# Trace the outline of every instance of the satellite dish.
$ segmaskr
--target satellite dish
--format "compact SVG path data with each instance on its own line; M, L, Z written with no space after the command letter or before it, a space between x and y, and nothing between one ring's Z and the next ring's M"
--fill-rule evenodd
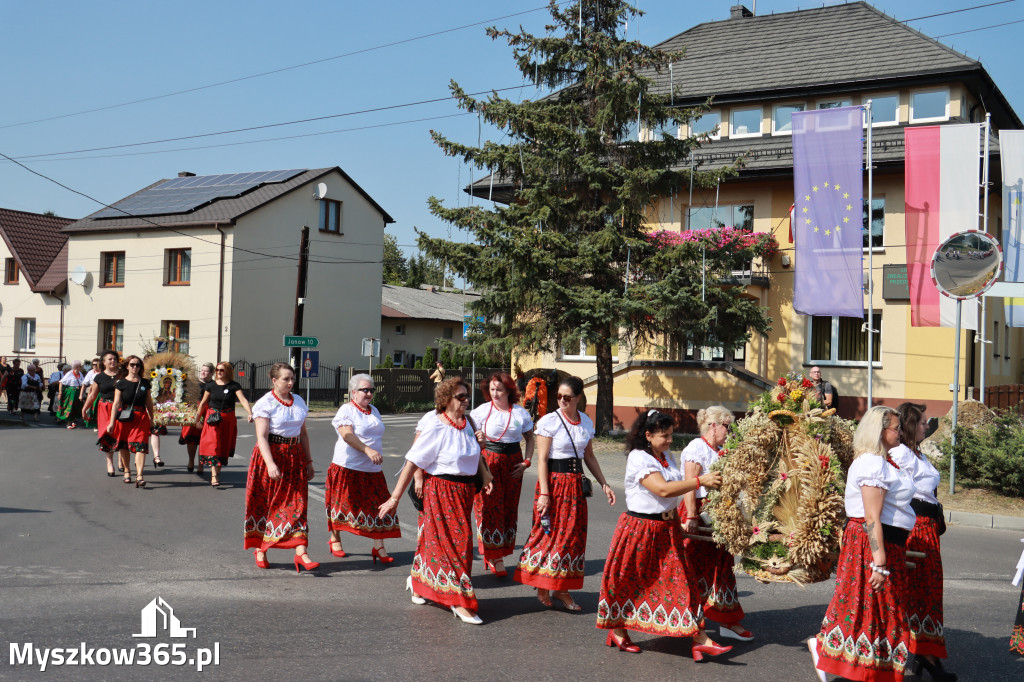
M83 265L79 265L74 268L69 277L69 280L75 284L80 286L84 286L88 272Z
M932 262L932 278L940 293L950 298L965 300L977 298L990 288L999 276L1002 265L1002 252L997 240L983 232L970 230L954 234L947 239L936 249Z
M315 200L320 200L324 199L327 195L327 184L322 182L317 185L317 189L314 195Z

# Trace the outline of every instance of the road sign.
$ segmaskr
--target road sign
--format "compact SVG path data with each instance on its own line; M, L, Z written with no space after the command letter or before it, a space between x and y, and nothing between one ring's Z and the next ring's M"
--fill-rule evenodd
M362 338L362 355L368 357L380 357L380 340L376 338Z
M486 320L484 316L464 315L463 338L464 339L468 338L468 335L472 333L482 333L485 326Z
M302 350L302 365L301 378L317 378L319 366L319 350Z
M286 347L313 348L317 348L319 344L318 338L313 336L292 336L284 335L283 345Z

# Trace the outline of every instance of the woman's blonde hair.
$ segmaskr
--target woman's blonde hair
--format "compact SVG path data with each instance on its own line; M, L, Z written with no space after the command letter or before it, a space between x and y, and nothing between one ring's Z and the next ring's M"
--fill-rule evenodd
M712 424L722 424L728 426L734 421L735 417L731 411L722 406L713 406L699 410L697 414L697 424L700 435L704 435L708 427Z
M899 423L899 414L895 409L883 406L874 406L863 417L854 434L853 441L853 447L856 458L866 453L885 457L888 453L882 442L882 431L890 425L890 419L895 419L897 427Z

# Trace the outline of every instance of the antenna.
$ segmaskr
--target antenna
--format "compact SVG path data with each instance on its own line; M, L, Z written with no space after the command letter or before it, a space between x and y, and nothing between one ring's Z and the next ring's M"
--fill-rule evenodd
M317 185L317 188L313 195L314 199L318 201L324 199L327 195L327 184L322 182Z
M86 269L83 265L77 265L73 270L69 276L69 280L73 283L80 286L84 286L88 273Z

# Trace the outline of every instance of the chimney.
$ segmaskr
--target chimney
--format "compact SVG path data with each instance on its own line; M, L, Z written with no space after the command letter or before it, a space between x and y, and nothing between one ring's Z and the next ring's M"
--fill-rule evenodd
M178 173L178 177L180 178L191 177L195 177L196 175L195 173L187 171L183 171Z
M754 16L752 12L743 5L735 5L730 8L730 19L736 19L752 17Z

